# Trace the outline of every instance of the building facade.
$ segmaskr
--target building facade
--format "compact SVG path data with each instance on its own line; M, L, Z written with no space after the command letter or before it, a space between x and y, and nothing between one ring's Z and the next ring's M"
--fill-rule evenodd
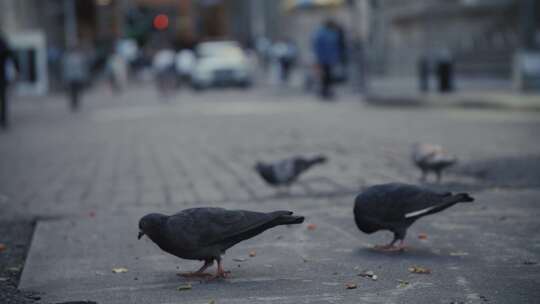
M386 75L410 75L416 73L418 61L423 56L436 60L441 54L450 55L455 63L457 72L464 75L498 77L511 77L514 56L522 44L521 33L521 23L524 17L520 12L520 0L421 0L415 1L381 0L376 3L373 13L377 20L373 29L370 57L373 70Z

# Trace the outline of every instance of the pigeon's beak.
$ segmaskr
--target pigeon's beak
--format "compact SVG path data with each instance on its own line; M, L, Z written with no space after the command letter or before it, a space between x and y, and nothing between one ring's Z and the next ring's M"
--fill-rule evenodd
M139 230L138 237L137 237L139 241L142 237L143 236L145 235L144 232L140 231Z

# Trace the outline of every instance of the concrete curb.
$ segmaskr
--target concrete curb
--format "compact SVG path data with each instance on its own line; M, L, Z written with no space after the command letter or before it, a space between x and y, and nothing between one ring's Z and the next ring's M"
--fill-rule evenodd
M365 97L365 101L370 105L379 106L404 107L433 107L456 108L481 109L524 111L540 112L540 95L528 94L498 93L461 93L444 95L440 94L418 94L414 95L408 94L403 95L393 94L369 94Z

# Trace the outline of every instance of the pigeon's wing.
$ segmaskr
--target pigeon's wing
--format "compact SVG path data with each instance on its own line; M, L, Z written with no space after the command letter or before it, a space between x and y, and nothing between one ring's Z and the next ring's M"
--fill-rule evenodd
M436 208L448 202L444 199L452 195L450 192L442 193L435 192L424 188L410 185L403 185L391 191L386 199L392 201L391 208L388 208L387 213L388 218L399 220L405 218L413 218L426 214L431 210Z
M276 179L279 183L286 183L288 182L295 177L295 163L293 159L287 159L279 162L273 165L274 175Z
M199 229L200 224L197 223L195 218L191 215L190 209L188 209L173 215L169 217L166 223L166 229L165 229L167 238L171 240L174 244L182 244L182 247L186 249L196 249L200 247L200 241L199 241L201 232Z
M228 210L220 208L195 208L184 211L182 222L179 226L184 230L178 232L183 239L187 239L193 244L197 246L206 246L214 244L256 228L273 220L276 217L271 214L240 210ZM176 219L171 219L170 222L173 226Z

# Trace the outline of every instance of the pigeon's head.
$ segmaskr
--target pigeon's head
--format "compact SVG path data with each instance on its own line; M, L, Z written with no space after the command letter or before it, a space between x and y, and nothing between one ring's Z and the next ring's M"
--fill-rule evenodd
M255 171L260 172L261 172L261 170L267 166L262 162L258 161L253 167Z
M167 217L162 214L152 213L144 216L140 219L139 224L139 230L138 239L140 239L143 235L147 235L151 237L153 235L158 234L161 229L162 225Z

